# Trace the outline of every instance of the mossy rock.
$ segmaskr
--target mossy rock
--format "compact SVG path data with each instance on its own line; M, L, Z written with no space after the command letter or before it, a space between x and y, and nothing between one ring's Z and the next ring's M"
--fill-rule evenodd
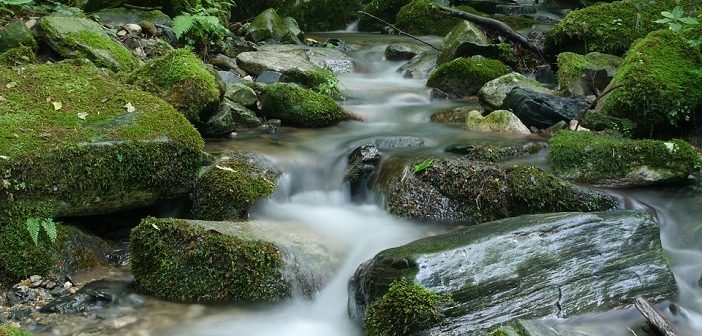
M9 324L0 324L0 336L32 336L32 334L21 329L13 326Z
M395 21L395 26L399 29L408 33L418 35L434 35L443 36L449 33L452 29L461 20L439 13L439 9L433 0L413 0L401 8L397 14Z
M202 140L193 127L166 102L147 93L119 83L98 73L94 69L66 64L26 65L22 74L10 68L0 68L0 95L5 98L0 104L0 169L3 173L0 183L0 211L10 211L23 204L50 203L51 209L45 217L110 213L118 210L153 204L158 200L180 196L187 190L201 162ZM28 217L0 216L0 222L23 221ZM126 106L134 107L129 112Z
M554 94L554 92L547 88L537 81L529 78L517 72L512 72L510 73L499 77L486 83L481 88L478 93L478 97L480 101L481 106L488 111L496 110L500 108L509 92L514 88L517 87L529 89L536 92L547 94Z
M84 18L52 16L47 16L40 19L37 24L37 30L43 41L47 43L51 48L64 58L87 58L97 65L115 71L130 70L136 68L140 61L125 47L120 43L114 41L106 34L98 23Z
M10 49L0 54L0 66L17 66L25 64L37 63L37 57L32 48L23 46L11 49Z
M304 39L304 34L300 29L294 18L280 16L276 10L272 8L263 12L255 17L248 27L246 33L246 38L254 42L269 41L284 43L301 44Z
M340 30L345 29L347 25L358 19L357 12L363 8L360 0L316 0L300 1L288 0L286 4L280 10L281 14L288 15L295 18L301 29L305 31L323 31Z
M105 24L109 24L114 26L132 23L133 24L138 24L141 22L148 22L155 24L170 26L172 25L172 21L170 17L159 10L146 11L128 8L120 7L118 8L107 8L93 13L91 13L99 18L100 23Z
M232 11L232 15L231 19L234 21L243 21L248 20L258 15L268 9L272 8L276 9L280 9L284 7L288 4L296 0L258 0L256 1L239 1L236 5L236 9Z
M472 143L467 144L457 143L446 148L446 152L460 155L465 158L475 161L494 162L499 162L535 154L545 147L545 144L539 143L528 143L524 145L514 145L510 146L506 145L496 145L488 143L482 143L478 144Z
M38 44L32 33L25 25L22 21L16 21L0 29L0 53L4 52L10 49L21 47L29 47L33 49L37 48Z
M422 286L404 279L392 283L384 295L370 305L364 318L364 327L366 336L386 336L391 335L400 336L411 335L415 332L441 320L442 316L439 310L440 296L428 290Z
M586 183L600 185L610 185L631 186L683 180L693 173L699 171L702 166L702 161L698 152L689 144L681 139L668 142L653 140L634 140L585 132L561 131L549 140L551 150L549 160L554 171L560 177Z
M623 0L609 3L601 3L570 12L554 29L547 34L545 45L545 51L554 57L560 53L568 51L583 54L591 52L598 52L615 55L623 55L633 42L653 31L667 27L654 21L662 17L660 12L670 10L676 6L681 5L688 10L698 9L702 6L698 0L659 0L655 1L643 0Z
M469 112L464 127L470 131L509 134L531 134L528 128L521 122L519 118L510 111L502 110L497 110L490 113L486 116L483 116L479 111L476 110Z
M160 7L167 15L176 16L191 7L193 8L200 5L207 7L206 3L200 0L165 0L167 1L159 0L130 0L128 4L143 7ZM128 1L120 0L78 0L78 2L83 2L81 7L87 12L93 12L104 9L110 9L121 6Z
M198 178L194 189L193 218L203 220L233 220L246 217L248 209L258 201L270 197L277 188L277 180L281 172L269 161L263 157L253 153L239 152L225 153L208 171Z
M588 335L571 330L565 326L561 326L557 324L548 323L548 321L540 320L518 320L493 330L486 336L586 336Z
M604 69L609 77L616 73L619 66L623 59L617 56L593 52L585 55L581 55L569 52L558 54L557 61L558 66L557 79L558 84L561 92L567 95L573 94L584 95L597 92L591 92L592 88L588 87L591 83L585 80L587 76L586 72L598 69ZM600 90L604 89L608 83L602 83Z
M236 60L238 66L247 73L253 76L257 76L266 71L273 71L283 73L283 81L297 83L316 91L322 91L326 90L333 91L337 89L336 84L338 80L335 74L329 70L314 64L304 57L294 53L289 53L277 51L259 51L255 52L245 52L238 54Z
M411 2L413 0L372 0L364 7L363 11L373 15L389 23L394 23L397 15L401 8ZM359 31L371 32L372 31L378 31L384 26L374 19L370 18L365 15L361 15L358 27Z
M468 21L462 20L452 28L452 30L443 38L440 48L440 52L437 61L439 65L449 62L459 57L461 57L456 55L461 46L471 44L471 45L480 46L488 45L492 42L483 31L476 25Z
M602 100L597 109L611 116L630 119L636 123L636 134L645 135L667 133L678 134L693 127L695 119L702 109L702 86L702 75L698 72L702 65L702 53L688 46L686 38L667 29L654 32L637 42L626 55L619 71L609 86L622 86L613 91Z
M214 76L197 56L187 49L176 49L168 54L148 61L145 65L129 74L128 82L135 84L147 91L154 93L168 102L192 122L198 122L202 115L210 113L218 107L220 100L220 89Z
M592 131L604 131L608 133L614 133L624 137L631 137L636 126L635 123L628 119L613 117L597 111L588 111L583 117L580 124L584 127Z
M228 303L235 302L266 302L279 301L289 298L294 294L310 297L330 280L339 264L339 252L318 243L324 239L314 234L285 222L210 222L147 218L132 230L130 237L132 271L140 288L147 293L168 300L180 302Z
M446 93L451 97L458 98L474 95L488 82L510 72L507 66L497 60L482 58L459 58L448 63L440 65L431 75L427 82L427 86L441 90Z
M263 87L261 100L263 113L269 118L273 118L280 119L285 125L305 127L323 127L332 125L350 118L349 114L338 104L330 97L292 84L279 83Z

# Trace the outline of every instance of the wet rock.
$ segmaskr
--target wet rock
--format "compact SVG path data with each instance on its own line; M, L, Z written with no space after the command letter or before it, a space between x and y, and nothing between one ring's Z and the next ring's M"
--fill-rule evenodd
M384 54L386 59L390 61L394 61L409 60L416 56L418 52L415 48L409 45L400 43L392 43L386 47Z
M436 67L436 62L437 54L433 52L422 52L414 57L409 61L398 69L397 71L402 74L404 78L421 79L428 79L432 70Z
M353 51L353 48L344 41L340 39L334 38L330 39L329 39L324 43L323 47L327 48L331 47L330 46L339 51Z
M352 198L353 197L363 194L368 188L368 184L376 172L381 158L381 153L375 145L371 144L365 144L355 149L348 157L348 167L345 174L344 180L350 184Z
M237 56L237 63L242 70L253 76L257 76L266 71L278 72L284 74L286 81L298 83L309 87L316 88L322 85L327 84L335 79L334 74L330 71L314 64L300 56L293 54L265 51L259 52L248 52L242 53Z
M253 128L258 127L262 124L261 120L257 117L255 112L238 103L226 99L221 103L217 112L204 123L197 125L198 130L205 136L216 137L225 136L239 129L246 128Z
M610 209L616 206L617 202L612 196L573 185L537 168L517 166L505 167L461 157L428 157L410 160L399 157L385 159L381 167L376 188L386 197L386 207L390 213L401 217L422 221L442 222L448 225L463 224L472 224L530 213L544 213L558 211L594 211Z
M319 93L290 84L280 83L265 86L262 91L261 96L262 111L267 118L273 118L282 120L283 124L292 126L305 127L324 127L333 125L341 121L348 120L352 117L338 104L331 97Z
M255 80L257 83L270 84L281 82L283 78L283 74L279 72L273 71L263 71L257 76Z
M569 122L570 120L577 119L590 105L589 101L579 98L567 98L541 93L527 89L516 87L508 93L500 109L510 110L528 127L533 126L542 129L547 128L561 121Z
M145 21L154 24L169 26L172 26L172 21L169 16L158 10L148 11L119 7L115 8L110 8L102 9L91 14L99 18L99 22L106 25L119 26L129 24L138 24Z
M510 111L502 110L497 110L489 113L487 116L483 117L479 111L474 110L468 113L464 127L470 131L510 134L531 134L528 128L521 122L519 118Z
M544 148L544 144L535 143L531 143L521 146L498 146L486 143L481 144L456 144L449 146L446 150L446 152L462 155L465 158L476 161L497 162L524 156L534 154Z
M480 58L458 58L448 63L440 65L431 75L427 82L428 87L439 89L447 93L453 98L460 98L477 94L480 89L488 82L509 73L509 68L499 61L490 59Z
M105 308L108 306L117 304L126 297L127 289L130 283L124 281L104 280L105 279L91 282L85 285L75 293L56 299L38 310L42 313L75 314L90 312L94 312Z
M230 84L226 86L226 90L224 96L227 99L231 101L242 105L249 108L255 108L258 101L258 98L255 91L251 88L245 85L241 84Z
M378 149L382 150L403 148L424 147L425 143L424 139L418 137L404 136L390 136L388 137L375 138L374 142Z
M22 321L30 318L32 314L32 309L28 307L14 307L9 310L8 318L11 320L20 321Z
M347 73L353 72L354 68L354 64L353 59L340 51L336 49L324 47L312 47L303 45L281 44L272 44L257 47L257 51L284 53L299 56L318 66L329 70L336 74Z
M702 162L698 153L691 145L682 140L675 140L667 142L654 140L634 140L583 132L571 132L563 131L556 134L550 141L550 163L556 174L564 178L590 184L613 186L636 186L678 181L686 179L692 174L700 169Z
M11 23L0 30L0 53L23 46L36 49L38 45L37 42L32 33L26 26L24 22L20 21L16 21Z
M563 318L596 311L606 311L631 304L639 295L656 303L674 296L677 290L675 279L661 245L659 228L651 216L645 212L620 210L594 213L562 213L529 215L495 221L416 241L406 245L383 251L359 267L350 283L349 301L351 314L358 320L362 317L369 304L380 298L395 279L408 279L441 296L450 296L451 300L442 301L439 308L444 314L444 319L413 334L418 335L465 335L480 330L488 330L518 319L540 318L548 316Z
M555 94L554 92L544 87L538 82L528 78L521 74L516 72L513 72L497 78L488 82L482 87L478 93L478 97L482 107L489 111L496 110L501 107L508 93L515 87L519 87L546 94Z
M474 108L467 106L462 106L456 108L444 110L434 113L430 118L431 122L441 123L456 124L465 124L466 121L470 112L474 110Z
M283 17L279 16L275 9L270 8L255 17L247 29L246 34L246 38L254 42L266 41L283 42L297 44L301 44L304 39L304 35L293 18L289 17Z
M150 294L164 299L181 302L263 302L280 301L295 295L312 296L328 282L335 273L340 261L338 248L321 244L322 241L329 241L295 223L258 221L238 222L210 222L147 218L131 232L132 271L140 288Z
M436 88L432 88L430 92L430 96L432 100L446 100L450 98L450 95L440 89Z
M583 96L592 95L599 95L607 86L611 81L617 71L618 67L622 61L622 58L616 56L593 52L586 55L579 55L574 53L566 52L558 55L558 84L561 92L567 95L574 94Z
M511 336L588 336L585 334L569 330L568 328L554 324L550 324L541 320L518 320L508 324L508 325L500 327L492 331L490 335ZM481 334L475 335L480 336Z
M219 71L217 72L220 78L224 81L225 85L230 84L235 84L240 83L243 81L241 77L237 76L238 75L230 71Z
M437 61L439 65L449 62L461 56L456 54L459 49L468 47L468 45L475 46L483 46L491 44L490 40L477 25L467 21L461 20L442 41Z

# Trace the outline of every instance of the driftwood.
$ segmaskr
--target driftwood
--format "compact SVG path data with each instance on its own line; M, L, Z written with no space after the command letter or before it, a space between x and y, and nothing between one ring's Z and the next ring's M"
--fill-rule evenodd
M392 28L400 34L409 37L426 45L427 45L436 50L439 51L439 49L433 45L415 36L405 32L397 28L397 27L382 19L369 13L362 11L358 11L357 13L367 16L380 22Z
M635 302L635 305L638 310L648 322L652 326L663 336L678 336L679 334L669 321L649 302L645 298L638 297Z

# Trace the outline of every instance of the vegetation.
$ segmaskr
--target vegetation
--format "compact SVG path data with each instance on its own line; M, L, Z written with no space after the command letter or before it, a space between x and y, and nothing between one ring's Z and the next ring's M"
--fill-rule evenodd
M616 69L622 61L622 58L616 56L594 52L585 55L581 55L569 52L565 52L558 55L557 60L558 65L557 80L561 91L565 94L571 94L570 88L583 76L585 69L592 69L603 68Z
M401 336L410 335L441 320L442 316L439 307L441 300L438 294L430 291L420 285L405 279L401 279L391 283L389 289L383 296L368 307L364 320L366 335L371 336Z
M221 14L220 9L216 8L205 8L198 6L189 12L185 12L173 19L173 32L178 39L184 42L190 48L205 56L214 51L222 50L224 41L230 34L229 30L222 24L217 14Z
M9 324L0 324L0 336L32 336L32 334L21 329L13 326Z

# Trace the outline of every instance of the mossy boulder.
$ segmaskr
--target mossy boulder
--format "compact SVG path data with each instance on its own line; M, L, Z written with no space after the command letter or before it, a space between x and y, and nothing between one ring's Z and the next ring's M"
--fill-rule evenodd
M0 66L16 66L26 64L37 63L37 57L33 50L29 47L22 46L16 48L10 49L0 54Z
M0 211L10 211L23 203L51 203L47 217L107 213L138 206L150 205L159 200L184 195L201 163L202 140L193 127L166 102L147 93L119 83L98 73L94 69L66 64L49 65L26 65L22 74L10 68L0 68L0 95L5 98L0 103L0 169L3 173L0 183ZM23 221L28 217L0 216L0 221Z
M459 143L448 146L445 150L446 152L460 155L465 158L476 161L493 162L499 162L535 154L544 148L546 144L538 143L528 143L524 145L499 145L488 143Z
M140 288L147 293L163 299L180 302L228 303L235 302L265 302L280 301L297 294L310 297L330 279L339 264L338 251L320 244L322 237L290 223L278 222L211 222L148 218L130 232L132 271Z
M32 336L32 334L21 329L13 326L9 324L0 324L0 336Z
M434 35L443 36L449 33L452 29L461 20L440 13L437 4L432 0L413 0L400 9L395 19L395 26L399 29L411 34L422 35Z
M499 109L502 105L507 95L513 88L517 87L526 88L536 92L547 94L553 94L554 92L548 89L535 80L530 79L519 73L515 72L510 73L496 78L486 83L482 87L478 93L478 97L483 108L489 111Z
M280 16L275 9L270 8L255 17L247 29L246 34L246 38L254 42L269 41L298 44L304 39L304 34L299 28L297 23L294 18Z
M0 29L0 53L7 51L7 50L19 47L29 47L33 49L37 48L38 44L32 33L22 21L16 21Z
M170 17L159 10L146 11L130 8L118 7L120 8L108 8L92 13L92 15L97 16L101 24L109 24L114 26L119 25L130 24L128 23L138 24L141 22L148 22L155 24L170 26L172 25L172 21Z
M283 83L279 83L266 86L263 88L261 101L263 113L269 118L280 119L284 125L307 127L323 127L332 125L344 120L350 119L349 114L338 104L330 97L295 85Z
M518 319L538 319L546 317L568 318L593 312L602 312L629 306L640 296L656 303L676 296L677 284L660 240L660 229L652 216L642 211L618 210L592 213L562 213L527 215L490 222L419 240L381 252L358 268L349 284L349 311L358 320L388 293L392 283L402 280L422 286L424 290L451 299L439 301L438 309L444 317L410 334L415 335L479 335ZM395 300L399 306L394 311L413 312L415 308L409 305L416 300ZM385 324L392 323L402 326L402 321L386 316Z
M630 119L636 123L636 132L640 135L667 133L677 133L692 128L695 120L702 108L702 75L698 72L702 65L702 54L688 45L687 39L681 35L666 29L651 33L635 44L627 54L619 70L609 86L622 86L613 91L602 100L598 106L598 110L611 116Z
M301 57L319 67L325 68L333 72L334 74L349 73L354 71L354 63L353 59L337 49L328 47L312 47L304 45L282 44L270 44L268 45L262 45L257 47L257 51L268 52L282 53L295 55Z
M220 102L220 90L215 77L195 54L186 49L177 49L164 56L152 59L143 66L129 74L127 79L129 83L135 84L147 91L155 94L168 102L192 122L198 122L203 114L210 113L216 109Z
M439 65L449 62L459 57L466 56L460 49L464 48L477 47L489 45L491 41L483 31L476 25L468 21L462 20L446 35L442 41L437 61Z
M390 23L394 23L397 15L401 8L411 2L413 0L372 0L364 7L363 11L364 11ZM374 31L378 31L382 28L382 24L375 20L370 18L365 15L361 15L358 27L359 31L364 31L369 32Z
M614 133L624 137L631 137L636 125L630 119L613 117L597 111L588 111L582 118L581 123L582 127L586 128L592 131L605 131L609 133L615 132Z
M503 167L495 164L473 160L468 157L429 157L414 159L392 157L385 160L381 166L376 188L386 198L386 207L390 213L401 217L422 221L440 222L448 225L481 223L492 220L532 213L541 213L561 211L596 211L610 209L616 206L617 202L613 197L603 193L576 186L538 168L522 166Z
M75 17L47 16L40 19L37 24L37 30L41 38L55 51L64 58L84 58L88 59L97 65L115 71L130 70L136 68L140 61L122 44L112 40L103 30L99 24L88 19Z
M583 54L591 52L598 52L615 55L623 55L633 42L653 31L667 27L654 21L662 17L660 12L670 10L679 4L688 10L700 9L701 3L697 0L659 0L655 1L641 0L623 0L609 3L601 3L570 12L553 30L548 33L545 43L545 51L554 57L560 53L568 51Z
M431 75L427 82L427 87L436 88L446 93L451 97L458 98L474 95L488 82L510 72L507 66L497 60L482 58L459 58L448 63L440 65Z
M600 185L616 185L625 186L646 185L651 183L677 181L685 179L702 168L702 161L698 152L687 142L680 140L676 140L668 142L653 140L634 140L585 132L561 131L550 139L550 163L555 173L560 177L586 183Z
M606 87L616 73L618 68L622 61L621 57L595 52L589 53L585 55L581 55L569 52L558 54L557 60L558 66L557 79L560 91L566 95L575 94L582 96L601 93Z
M293 17L304 31L323 31L340 30L345 29L347 25L358 19L357 11L361 10L363 6L360 0L316 0L300 1L288 0L286 4L280 10L280 12Z
M270 197L277 188L277 180L281 173L272 163L263 157L254 153L239 152L225 153L197 180L194 191L193 208L193 218L203 220L233 220L246 217L248 209L258 201Z
M246 52L238 54L236 60L238 66L247 73L253 76L257 76L266 71L273 71L282 73L284 76L283 81L298 83L314 90L319 90L326 87L327 88L336 87L337 77L329 70L314 64L305 58L293 53L285 53L270 51L259 51L257 52Z
M474 110L468 113L464 127L468 130L471 131L495 133L510 134L531 134L528 128L521 122L519 118L510 111L502 110L497 110L490 113L486 116L483 116L478 110Z
M366 336L382 336L393 335L402 336L411 334L441 320L442 315L439 309L440 299L438 295L417 284L401 279L392 283L384 295L370 305L364 317L364 327Z

